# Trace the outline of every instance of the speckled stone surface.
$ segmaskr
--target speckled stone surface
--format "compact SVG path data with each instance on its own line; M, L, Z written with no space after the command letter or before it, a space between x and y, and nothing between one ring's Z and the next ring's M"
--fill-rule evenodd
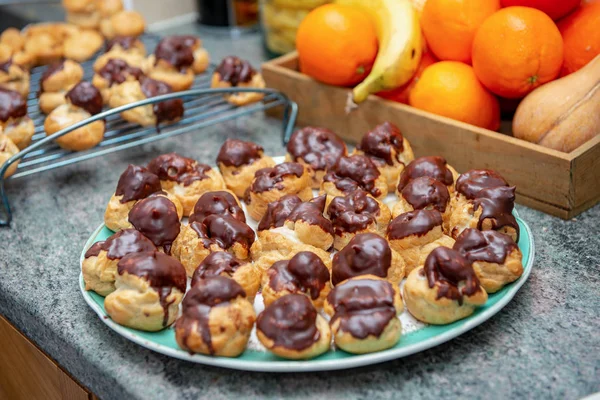
M486 323L448 343L412 356L383 364L348 371L286 374L249 373L202 366L156 354L122 338L105 326L85 303L78 289L79 257L83 245L90 234L102 221L103 211L121 172L128 163L144 163L160 153L175 151L211 164L224 137L240 137L258 142L271 154L281 154L279 122L257 115L135 149L10 182L7 189L14 209L14 221L10 229L0 229L0 312L82 383L102 399L118 399L275 398L345 398L391 399L512 398L576 399L600 390L600 205L569 221L563 221L524 207L518 207L519 212L532 228L536 244L536 261L530 278L508 306ZM257 63L261 58L258 39L254 37L234 45L225 40L204 40L215 58L234 52Z

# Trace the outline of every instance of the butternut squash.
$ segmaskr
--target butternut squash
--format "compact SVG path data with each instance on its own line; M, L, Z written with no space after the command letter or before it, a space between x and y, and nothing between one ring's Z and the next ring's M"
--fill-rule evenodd
M600 54L578 71L567 76L541 86L525 97L518 107L513 119L513 135L518 138L542 145L559 151L570 152L600 133Z

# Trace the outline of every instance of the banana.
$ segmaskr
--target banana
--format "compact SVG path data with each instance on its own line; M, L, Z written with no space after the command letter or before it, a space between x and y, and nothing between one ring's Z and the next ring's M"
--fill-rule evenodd
M402 85L409 81L416 71L421 59L423 42L418 14L410 0L336 0L336 3L359 8L370 16L375 23L379 44L379 51L370 74L358 85L353 90L351 99L353 103L358 104L365 100L369 94L388 89L392 89Z

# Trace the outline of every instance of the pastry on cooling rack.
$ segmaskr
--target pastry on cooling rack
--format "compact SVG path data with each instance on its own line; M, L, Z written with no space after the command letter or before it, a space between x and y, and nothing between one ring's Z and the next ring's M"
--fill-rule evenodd
M130 66L127 62L122 59L116 58L110 60L97 72L93 75L92 84L101 92L104 104L108 104L111 96L113 86L121 84L126 81L131 80L138 80L144 75L140 68Z
M13 156L19 152L18 147L14 144L10 138L2 133L2 129L0 126L0 167L2 167L4 163ZM10 166L5 173L5 177L8 177L14 174L17 168L18 161Z
M202 42L198 37L190 35L173 35L163 38L158 44L151 61L157 65L161 64L161 60L173 67L181 71L190 68L195 74L199 74L203 72L208 68L210 60L208 52L202 46ZM164 70L170 70L167 65L162 65ZM161 73L160 70L155 73Z
M114 15L123 10L122 0L101 0L97 5L98 10L102 19L109 18Z
M361 189L378 199L384 199L388 192L386 178L379 171L374 163L367 157L363 155L342 156L327 172L324 176L321 185L321 193L325 193L332 196L343 196L355 191L357 189Z
M95 0L62 0L62 4L65 10L67 23L68 22L83 28L95 29L99 28L101 16L98 9L98 5L102 2Z
M252 304L260 286L261 276L261 272L249 260L240 260L230 253L222 251L218 251L209 254L200 264L195 270L192 276L191 287L195 286L200 280L213 276L222 276L230 278L236 281L244 290L249 300Z
M101 112L103 104L100 92L89 82L81 81L65 94L66 104L61 105L54 109L46 118L44 124L46 135L49 136L59 131L69 127L90 117ZM61 147L68 150L77 151L81 151L94 147L102 141L105 131L105 124L104 120L98 120L83 126L56 139L55 142Z
M64 41L64 57L81 62L88 60L102 48L104 43L104 40L101 34L94 30L82 29L75 35L70 36Z
M372 232L384 235L391 217L391 213L387 205L374 198L369 195L362 189L358 189L346 195L334 197L330 202L327 208L327 214L333 225L334 237L334 248L338 250L342 248L358 233Z
M426 176L422 176L409 181L398 194L398 201L394 206L392 210L392 215L394 218L409 211L424 209L430 210L433 209L439 211L442 215L445 227L451 215L450 198L450 194L446 186L436 179Z
M126 62L129 66L139 68L143 71L147 67L143 52L135 45L133 43L130 48L125 49L119 45L112 44L114 45L108 50L97 58L93 65L94 72L98 73L106 64L110 59L120 59Z
M333 132L325 128L311 127L305 127L294 132L291 137L287 145L286 161L294 161L305 165L308 167L312 177L312 187L318 190L327 169L332 167L336 163L340 157L347 155L347 149L345 143Z
M330 325L336 346L347 352L359 354L368 353L383 350L394 346L400 338L402 331L401 322L397 317L403 310L403 305L398 286L373 275L364 275L343 281L334 288L327 297L324 307L325 312L331 316Z
M194 206L193 210L189 218L189 222L201 221L209 215L223 215L227 214L240 221L246 223L246 218L239 201L232 192L222 190L220 191L212 191L202 194Z
M40 88L39 97L39 105L40 109L43 113L48 114L60 105L66 104L67 101L65 95L74 86L82 80L84 73L83 69L79 63L69 60L64 60L48 65L41 76L39 84Z
M176 203L161 193L154 193L143 199L136 202L129 212L128 219L132 226L153 242L157 249L171 255L176 240L179 236L180 232L183 228L180 222L181 217Z
M459 175L454 168L449 165L443 157L435 156L428 156L415 159L406 166L400 175L396 189L396 193L399 197L403 189L410 181L420 177L430 177L440 182L447 187L449 193L454 192L454 183Z
M25 40L24 36L16 29L10 28L0 33L0 64L10 60L11 63L19 66L28 71L34 64L34 59L32 55L25 52L24 48Z
M58 61L64 57L64 41L69 37L78 33L79 29L75 25L62 23L44 23L40 24L29 25L24 31L25 42L24 47L24 52L28 54L31 58L31 63L37 65L43 65Z
M121 10L113 15L100 21L100 30L106 39L111 39L117 36L138 36L144 33L145 27L145 21L142 15L136 11L128 10Z
M387 231L387 238L392 248L401 255L406 263L406 276L415 268L423 266L426 258L433 249L441 246L452 247L454 240L443 232L443 221L442 216L439 211L435 210L416 210L404 213L393 219L389 225Z
M30 88L30 76L29 72L26 68L15 63L10 52L6 52L6 55L0 48L0 88L16 91L25 99L28 97Z
M330 284L330 273L328 268L316 254L308 251L304 251L298 253L288 260L283 260L276 262L263 274L262 281L262 293L265 306L268 306L276 300L289 294L301 294L308 297L316 308L322 308L324 301L331 289Z
M248 225L236 219L229 215L209 215L199 222L192 222L188 225L182 226L181 234L177 238L173 244L173 253L182 263L186 269L188 276L191 276L196 268L211 252L220 251L225 251L230 252L240 259L244 260L249 258L250 254L250 249L255 239L255 233Z
M514 281L523 274L522 255L516 243L508 236L492 230L484 231L468 228L459 235L453 248L473 263L473 268L483 288L489 293L494 293L501 289L505 285Z
M158 44L153 54L148 57L146 71L151 78L168 83L175 91L180 91L189 89L193 85L194 75L193 67L195 60L195 52L194 47L197 42L197 38L190 36L169 36L162 39ZM208 66L208 59L206 63Z
M177 318L179 306L186 290L186 276L184 268L176 259L158 251L135 252L126 255L118 262L115 283L116 290L106 296L104 303L104 307L107 313L116 323L135 329L147 331L159 331L171 325Z
M151 241L135 229L125 229L113 235L104 241L95 242L86 252L82 264L82 272L85 283L86 290L92 290L102 296L106 296L115 290L115 282L117 271L117 264L126 254L141 252L155 251L157 249Z
M456 251L446 247L438 247L431 252L426 259L424 266L413 270L409 275L404 285L404 298L408 311L416 318L421 321L432 324L448 324L466 317L472 314L476 308L485 304L488 297L486 292L480 283L470 261Z
M393 192L396 187L400 174L406 166L415 158L409 142L403 136L397 126L389 122L384 122L365 134L356 147L354 154L363 154L370 158L378 168L382 175L386 177L389 192Z
M234 56L228 56L223 59L213 73L211 81L211 88L228 88L235 87L264 89L266 85L261 74L253 69L249 62ZM227 101L233 105L240 106L259 101L263 99L264 94L256 92L240 92L236 93L228 94L224 96Z
M208 192L225 189L225 185L220 173L206 164L200 163L193 159L181 156L175 153L167 153L159 156L150 161L147 166L148 170L157 175L160 179L163 190L177 197L182 204L184 216L189 216L201 195Z
M0 35L0 44L6 45L6 46L10 47L12 53L16 53L24 49L25 40L20 31L15 28L11 27L4 30Z
M251 184L255 174L259 169L272 167L276 164L271 157L264 155L264 149L260 146L251 142L234 139L227 139L221 147L217 156L216 162L228 188L240 198L244 196Z
M311 177L306 168L301 164L293 162L284 162L273 167L260 169L256 172L249 189L249 194L246 198L248 211L250 215L254 220L259 221L267 211L268 204L277 200L287 194L296 194L301 200L305 201L310 200L313 196L311 185Z
M182 305L182 313L175 324L175 337L179 346L188 352L227 357L236 357L244 351L250 336L256 317L253 306L247 298L243 288L232 279L221 276L214 276L200 280L187 292Z
M133 36L116 36L106 42L105 49L105 54L112 52L117 54L121 53L136 53L141 56L146 56L146 51L145 46L141 40L137 37Z
M257 318L257 336L260 342L271 352L280 357L290 359L310 359L329 351L331 339L331 331L327 322L317 311L314 306L306 296L295 294L289 294L276 300L262 311Z
M162 123L170 123L178 121L184 115L183 101L180 99L173 99L138 107L125 111L121 113L122 118L128 121L144 126L158 126ZM112 88L109 100L109 107L114 108L156 96L172 93L172 90L168 84L147 77L143 77L138 81L126 81Z
M27 115L27 106L26 102L18 92L2 88L0 88L0 122L4 135L8 136L15 145L20 149L27 147L30 143L35 130L33 122Z
M175 204L179 218L183 217L183 210L179 201L173 196L162 191L159 178L154 174L143 167L130 164L120 176L115 192L111 197L106 209L104 216L104 222L107 227L113 231L118 231L124 229L131 228L132 226L128 219L130 211L137 202L155 193L160 193L168 198Z
M361 233L353 237L346 246L334 255L332 263L332 283L334 286L347 279L363 275L374 275L394 283L400 282L405 275L405 263L401 256L393 250L385 239L377 234L371 233Z

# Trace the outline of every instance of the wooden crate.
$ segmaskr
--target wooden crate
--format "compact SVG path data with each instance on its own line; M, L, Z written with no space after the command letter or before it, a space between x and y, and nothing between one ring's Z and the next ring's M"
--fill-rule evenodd
M517 185L517 202L564 219L572 218L600 201L600 134L571 153L559 152L506 135L445 118L398 103L371 96L348 115L345 110L349 89L329 86L318 82L298 71L298 60L295 52L262 64L262 72L268 87L279 90L299 104L298 124L303 125L323 126L334 131L346 140L356 143L369 129L382 122L389 121L397 125L413 147L416 156L441 155L460 172L475 168L489 168L499 172L513 185Z

